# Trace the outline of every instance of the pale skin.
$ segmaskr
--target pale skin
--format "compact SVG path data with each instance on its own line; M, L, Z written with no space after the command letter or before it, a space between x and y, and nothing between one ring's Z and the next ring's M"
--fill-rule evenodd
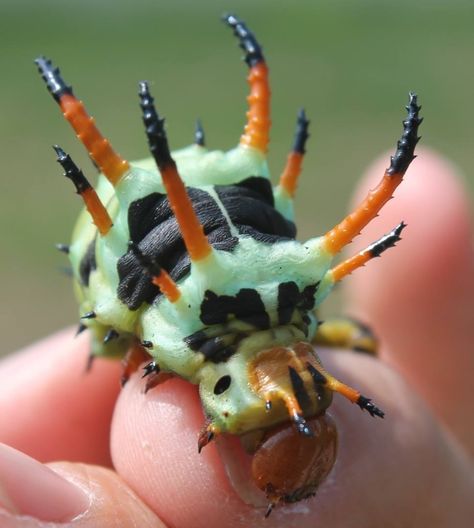
M466 192L449 163L422 148L392 202L350 247L350 254L363 247L403 219L408 225L398 246L347 279L348 312L370 322L382 339L381 362L352 352L321 351L321 356L327 370L374 399L386 413L385 420L375 419L337 396L331 410L340 430L340 454L333 472L315 498L275 511L265 520L261 509L247 507L231 489L216 450L212 443L197 455L197 437L203 418L196 388L180 380L169 381L144 395L139 374L135 374L123 390L119 389L120 364L98 359L91 373L83 375L89 346L86 333L74 340L70 330L51 337L0 363L0 441L41 461L70 460L43 465L0 445L0 526L7 528L55 526L61 520L71 527L238 527L313 527L469 527L474 519L474 422L472 418L474 357L474 264L472 219ZM386 155L372 166L358 193L377 181L387 163Z

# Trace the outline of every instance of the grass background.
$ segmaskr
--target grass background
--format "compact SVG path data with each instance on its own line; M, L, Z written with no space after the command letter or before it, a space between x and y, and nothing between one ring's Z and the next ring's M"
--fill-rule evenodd
M470 0L435 1L389 0L238 0L230 1L152 0L0 0L0 141L2 172L0 202L1 257L0 262L1 297L0 320L4 353L78 319L68 279L61 271L66 259L54 250L54 242L67 242L80 205L69 182L63 180L50 145L58 142L93 177L94 169L38 77L32 60L41 53L52 58L118 151L130 160L148 155L137 104L137 80L150 79L157 104L167 119L170 144L176 148L191 142L195 117L203 118L209 148L230 149L238 140L245 113L246 72L234 39L218 18L225 11L235 12L246 21L262 43L271 71L273 95L273 122L270 164L273 174L278 176L292 138L296 110L304 104L312 123L305 169L297 200L297 218L302 238L321 234L340 219L357 178L375 155L393 147L400 133L408 89L417 91L424 109L423 144L435 147L455 161L466 175L471 192L474 187L472 161L474 118L473 99L474 3Z

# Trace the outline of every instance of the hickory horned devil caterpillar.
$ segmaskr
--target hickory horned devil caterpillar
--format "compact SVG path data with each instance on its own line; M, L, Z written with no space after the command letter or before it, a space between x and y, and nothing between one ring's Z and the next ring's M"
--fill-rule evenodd
M146 391L173 374L198 385L206 420L198 441L199 451L220 433L238 435L252 456L252 478L269 500L268 514L276 503L294 502L312 495L330 471L336 458L337 436L334 422L325 414L335 391L375 417L385 414L357 390L342 383L323 368L313 344L357 346L357 335L370 348L372 339L361 326L345 321L326 322L319 330L315 310L337 282L399 241L404 222L361 252L334 267L333 260L374 217L391 196L414 157L420 109L415 94L410 93L403 135L380 183L351 214L324 235L301 243L297 241L293 213L293 200L305 150L308 122L303 111L298 114L295 141L277 186L271 186L266 158L270 125L268 69L259 43L243 22L233 15L223 17L238 39L248 66L250 91L246 126L238 146L226 152L206 150L202 127L198 124L193 145L170 154L163 119L158 115L146 81L139 84L140 104L151 154L150 159L129 163L114 151L52 63L42 56L35 61L49 90L101 173L95 190L70 157L56 145L57 159L86 204L74 231L70 246L60 245L71 261L81 317L80 331L89 329L92 337L91 356L124 357L123 384L145 360Z

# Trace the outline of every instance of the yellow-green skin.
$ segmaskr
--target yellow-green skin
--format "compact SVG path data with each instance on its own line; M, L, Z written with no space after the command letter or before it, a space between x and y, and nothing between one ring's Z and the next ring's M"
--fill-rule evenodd
M269 413L265 411L265 401L251 389L248 378L248 363L261 350L312 339L318 324L313 313L308 314L311 320L308 337L292 325L278 326L277 307L278 284L293 280L300 289L320 281L315 305L322 301L333 286L333 280L328 272L333 257L324 249L321 238L315 238L303 243L293 240L264 245L249 236L239 235L223 209L223 214L229 221L231 232L240 241L232 252L215 250L204 260L192 264L190 273L177 283L182 294L177 302L171 303L162 295L153 305L145 304L133 312L117 297L118 277L117 260L129 250L128 208L131 202L155 192L166 193L152 158L133 163L114 189L102 174L96 188L115 225L106 236L96 238L96 269L91 272L87 288L78 281L80 262L97 231L86 211L81 213L73 233L69 254L75 278L75 289L82 315L93 310L97 318L84 321L92 333L92 354L98 356L122 356L135 338L153 343L153 347L148 350L163 371L172 373L198 385L205 413L221 431L236 434L267 427L289 419L285 406L279 405ZM259 330L244 322L235 320L228 323L241 331L248 330L251 334L240 342L237 352L225 362L217 363L206 361L203 355L187 347L183 339L204 327L199 314L205 290L211 290L219 295L235 295L241 288L253 288L260 294L270 318L272 328L268 330ZM172 153L186 186L202 188L216 198L213 185L230 185L243 180L250 175L269 178L268 166L262 153L252 148L241 146L227 152L209 151L197 144ZM276 209L288 219L293 221L292 199L277 186L274 191ZM224 394L214 395L216 381L226 374L231 375L232 383ZM104 344L103 338L112 327L120 334L119 338Z

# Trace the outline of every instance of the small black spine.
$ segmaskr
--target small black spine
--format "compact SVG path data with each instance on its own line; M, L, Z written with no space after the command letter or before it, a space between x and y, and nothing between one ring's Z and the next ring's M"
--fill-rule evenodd
M247 64L250 68L260 63L265 61L261 47L254 35L250 32L245 23L233 14L227 14L223 16L223 20L227 25L233 29L234 34L239 40L239 45L245 54L244 59Z
M64 170L64 175L72 181L75 187L78 194L81 194L88 189L91 188L91 185L83 173L73 161L69 155L65 153L63 149L57 145L54 145L53 148L57 155L57 160Z
M302 154L305 154L305 147L307 140L309 136L308 129L310 121L307 118L304 109L301 109L298 114L297 119L296 129L294 143L292 151Z
M50 60L43 56L41 56L34 60L42 77L46 84L48 90L55 100L59 102L62 96L65 94L73 95L73 91L71 86L66 84L60 73L59 68L55 67Z
M160 170L175 163L171 156L164 124L165 120L159 116L154 105L154 100L150 93L148 83L142 80L139 84L139 90L140 106L142 110L142 116L149 145L150 150Z
M419 126L424 119L419 117L419 112L422 108L417 103L417 95L411 91L409 94L409 102L406 108L408 114L407 118L403 122L403 133L401 138L397 144L397 149L395 153L391 158L390 166L385 172L390 175L399 174L404 174L408 167L415 157L414 152L416 145L420 138L417 134Z
M386 250L390 248L395 246L396 242L401 240L400 234L407 224L402 221L401 223L397 225L394 229L369 246L368 246L366 251L368 251L372 257L378 257Z

